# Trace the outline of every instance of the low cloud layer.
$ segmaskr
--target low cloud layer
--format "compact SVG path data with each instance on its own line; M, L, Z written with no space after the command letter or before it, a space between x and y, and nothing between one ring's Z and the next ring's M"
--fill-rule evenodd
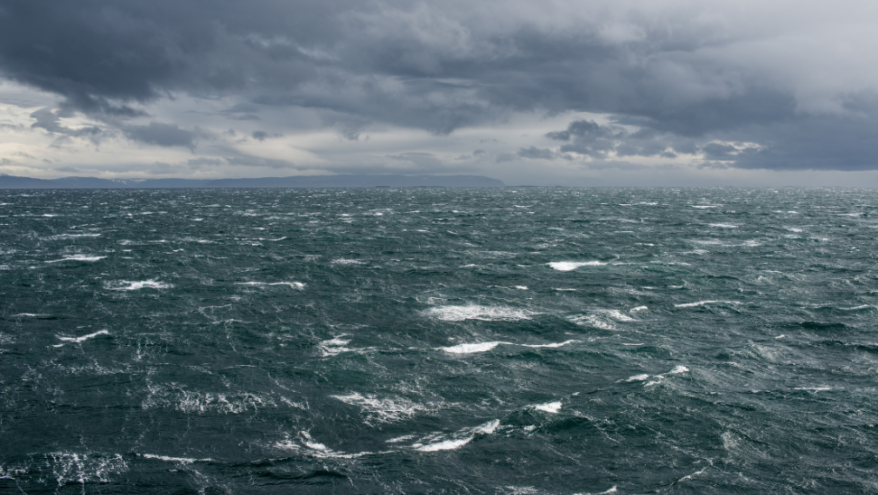
M878 5L867 2L714 2L671 0L532 3L523 1L439 2L344 0L322 2L254 0L248 2L91 0L73 2L0 2L0 78L25 89L0 97L4 104L28 109L26 117L1 119L8 149L35 156L31 163L8 154L7 160L32 166L46 157L36 157L21 129L40 132L72 151L77 145L94 153L127 146L155 150L150 163L204 159L224 165L245 163L302 170L411 170L440 173L467 169L502 177L513 163L522 170L538 162L560 177L617 163L729 168L743 170L878 171L878 52L872 49L878 41ZM88 158L56 155L52 163L79 168ZM499 130L513 122L524 121L514 142ZM329 146L319 134L337 136L344 144ZM27 90L54 97L29 96Z

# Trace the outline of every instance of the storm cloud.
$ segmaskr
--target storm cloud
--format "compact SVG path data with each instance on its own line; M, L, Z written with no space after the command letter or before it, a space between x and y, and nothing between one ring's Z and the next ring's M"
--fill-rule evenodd
M156 114L156 106L183 97L196 102L224 102L225 106L200 111L231 125L260 124L238 129L262 146L279 141L268 137L330 127L353 146L364 141L375 125L424 131L439 139L449 139L464 129L491 128L518 114L553 116L586 113L602 116L600 120L571 117L564 125L537 134L543 141L512 144L485 154L484 163L507 163L510 159L564 161L684 159L744 169L878 170L878 51L878 5L868 2L707 2L685 1L508 2L324 1L98 1L1 0L0 5L0 77L62 98L57 106L31 112L32 126L47 132L95 141L113 133L143 145L199 151L214 138L183 112ZM436 152L413 144L372 154L392 168L406 162L421 171L442 172L448 163ZM57 119L76 112L97 124L66 128ZM270 156L272 166L294 161ZM327 168L348 167L320 158Z

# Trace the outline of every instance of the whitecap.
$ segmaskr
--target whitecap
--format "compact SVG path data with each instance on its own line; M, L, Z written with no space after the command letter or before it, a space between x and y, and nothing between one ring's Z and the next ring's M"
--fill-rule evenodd
M692 480L694 476L697 476L703 474L707 469L707 468L712 466L712 461L710 461L710 465L706 466L700 470L693 473L685 476L679 479L678 483L685 481L687 481Z
M332 264L349 265L360 265L365 264L363 261L350 259L336 259L331 262Z
M618 490L616 484L609 489L603 492L595 493L585 493L573 494L576 495L609 495L613 494L618 493Z
M99 233L78 233L76 234L60 234L49 237L49 239L57 240L66 239L72 239L86 237L98 237L102 235Z
M403 398L379 398L373 394L362 395L356 392L345 395L335 395L329 396L348 404L360 407L366 414L365 424L371 425L375 422L380 423L390 423L410 418L419 412L429 410L426 406L411 401Z
M731 229L734 228L738 228L738 225L725 223L709 223L708 225L712 227L719 228L727 228Z
M568 320L578 325L585 326L590 326L604 330L615 330L616 326L609 322L595 315L580 315L568 317Z
M64 257L64 259L47 261L46 263L54 263L66 261L75 261L92 262L107 258L104 256L91 256L79 254Z
M495 342L474 343L468 344L460 344L455 346L439 348L447 353L458 354L466 354L486 352L491 350L501 344L510 344L509 342Z
M351 459L376 454L372 452L364 452L348 454L348 453L337 452L329 448L325 445L314 440L306 430L299 433L299 443L309 449L308 454L314 457L321 458L334 458ZM288 438L274 443L273 447L284 450L299 451L302 449L299 444L293 442ZM389 452L377 452L377 454L384 453Z
M304 431L300 433L303 438L303 444L308 447L315 450L326 451L328 450L324 444L314 441L310 435L308 431Z
M424 444L419 442L412 445L416 450L424 452L432 452L457 449L469 443L478 435L488 435L494 433L501 423L496 419L473 428L466 428L454 434L449 438L442 435L432 435L427 438L430 443Z
M405 435L386 440L385 443L398 443L410 440L417 438L417 435L411 434L407 434L409 435Z
M816 387L797 387L793 389L795 390L804 391L817 392L828 391L832 390L832 388L828 386L820 386Z
M98 336L99 335L110 335L110 332L107 330L98 330L97 332L88 334L81 337L63 337L56 335L58 338L58 340L62 340L65 342L74 342L79 343Z
M580 342L577 340L569 340L562 342L558 343L542 344L520 344L525 347L536 348L557 348L573 343Z
M92 338L102 335L109 335L109 331L105 329L93 333L78 337L66 337L55 335L60 340L66 342L80 343ZM58 344L60 345L55 345L55 347L59 347L64 344Z
M719 207L719 205L693 205L690 207L697 209L706 209L715 208Z
M623 322L628 322L637 321L633 318L632 318L617 310L600 310L600 312L615 320Z
M639 307L632 308L629 312L633 313L636 312L648 310L648 307L646 306L637 306Z
M585 326L590 326L605 330L616 330L615 322L633 322L637 320L625 314L618 310L599 309L593 311L597 314L585 315L581 315L568 317L568 320L578 325Z
M52 472L59 487L69 484L81 484L84 488L86 483L107 483L111 482L111 476L120 474L128 470L128 466L121 454L107 456L96 454L83 454L64 452L54 452L45 455L53 461Z
M467 438L447 440L437 442L426 445L421 445L415 448L420 451L426 452L430 452L446 450L453 450L463 446L470 442L475 437L467 437Z
M523 286L519 285L520 286L515 286L516 289L523 290L528 290L528 288L527 286Z
M352 350L344 346L350 343L350 339L342 339L345 335L343 334L332 339L323 341L317 345L324 357L333 356L337 355L343 352L348 352Z
M560 401L546 403L529 406L530 408L552 414L558 414L562 406L562 402Z
M600 261L574 262L566 261L564 262L551 262L547 264L554 269L560 271L571 271L583 266L600 266L608 264Z
M254 412L266 407L277 407L276 402L269 396L264 394L244 392L236 393L221 393L192 391L177 383L155 385L148 384L149 395L141 402L141 408L145 410L157 407L172 408L184 413L204 414L209 412L227 414L240 414L250 411Z
M690 371L690 369L685 366L679 365L672 370L667 373L669 375L679 374L686 373Z
M282 285L286 285L290 287L292 289L298 290L302 290L305 288L305 284L301 282L297 282L296 281L292 282L278 282L266 284L270 286Z
M538 314L530 311L502 306L484 306L471 304L466 305L442 306L428 309L423 314L433 317L443 321L462 321L466 320L501 321L530 320L533 315Z
M691 303L677 304L674 305L675 308L684 308L699 307L711 304L731 304L733 305L741 303L733 301L709 300L700 301Z
M197 462L213 462L213 459L209 458L200 459L194 458L190 458L174 457L158 455L148 454L136 454L139 456L147 459L151 459L177 463L190 464Z
M105 288L112 290L122 290L127 291L138 290L147 288L156 289L165 289L174 287L171 284L160 282L154 279L143 281L128 281L124 280L105 284Z
M277 286L284 285L288 286L292 289L297 290L302 290L305 288L305 284L300 282L295 281L287 282L274 282L270 283L250 281L251 282L239 282L235 285L260 286Z
M639 374L630 377L623 381L627 382L646 381L651 376L647 374Z

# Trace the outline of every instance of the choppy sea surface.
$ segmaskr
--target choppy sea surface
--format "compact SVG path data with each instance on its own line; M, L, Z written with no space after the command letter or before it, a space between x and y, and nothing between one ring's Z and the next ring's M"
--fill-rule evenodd
M654 493L873 493L878 491L878 276L875 249L878 234L878 191L780 189L389 189L0 191L0 493L396 493L543 494Z

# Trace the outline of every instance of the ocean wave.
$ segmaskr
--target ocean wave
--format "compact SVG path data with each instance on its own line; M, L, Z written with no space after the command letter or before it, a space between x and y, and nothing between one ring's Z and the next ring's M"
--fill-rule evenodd
M56 335L56 338L64 342L81 343L85 341L101 335L108 335L110 334L108 330L104 329L93 333L78 337L67 337ZM60 347L65 344L58 344L53 347Z
M122 455L118 454L107 455L96 453L89 454L65 452L54 452L45 455L52 466L52 473L59 487L69 484L78 484L83 486L87 483L109 483L114 476L126 472L129 468Z
M318 348L324 357L328 357L335 356L341 353L353 351L345 346L352 340L348 339L343 339L347 335L342 334L342 335L323 341L318 344Z
M48 240L61 240L81 238L94 237L99 237L103 234L99 233L79 233L71 234L60 234L51 236L46 238Z
M494 433L500 425L500 421L496 419L475 427L463 429L451 435L434 434L424 438L412 445L413 449L423 452L433 452L459 449L473 440L478 436L490 435Z
M287 282L261 282L251 281L249 282L237 282L236 285L254 286L258 287L273 286L288 286L292 289L297 290L304 290L306 284L299 282L295 281Z
M570 344L580 342L579 340L567 340L567 341L555 343L543 344L519 344L522 346L532 348L558 348Z
M624 380L625 382L629 382L646 381L651 376L648 374L637 374L639 375L634 375Z
M558 414L562 406L562 401L555 401L554 402L532 405L528 408L552 414Z
M554 269L560 271L572 271L578 268L585 266L600 266L607 265L607 263L599 261L576 262L568 261L562 262L551 262L547 264Z
M533 315L540 314L527 310L519 309L503 306L484 306L472 304L470 305L456 305L442 306L428 309L423 313L427 316L433 317L443 321L462 321L467 320L500 321L530 320Z
M156 408L169 408L189 414L241 414L249 411L254 412L262 408L277 406L276 402L269 396L260 393L240 392L223 393L215 392L205 392L188 390L185 386L177 383L170 383L158 385L147 385L149 394L141 403L141 408L145 410Z
M92 256L86 255L78 254L64 257L63 259L57 260L46 261L46 263L55 263L67 261L75 261L92 262L107 258L104 256Z
M466 354L486 352L492 350L499 345L504 344L512 344L508 342L489 342L466 344L461 344L454 346L439 348L447 353L458 354Z
M154 279L143 281L128 281L124 280L113 282L109 282L105 283L105 287L109 290L130 291L144 289L164 289L173 288L172 284L160 282Z
M360 260L349 259L345 259L341 258L340 259L336 259L331 262L332 264L345 265L361 265L365 264L365 262Z
M147 454L135 454L138 456L146 459L159 460L167 462L171 462L185 464L192 464L198 462L215 462L210 458L204 458L200 459L196 458L191 458L175 457L159 455Z
M413 402L403 398L379 398L373 394L362 395L356 392L344 395L335 395L329 396L347 404L360 407L366 414L365 423L371 425L375 423L390 423L408 419L416 415L417 413L429 410L427 406Z
M718 304L733 305L742 304L739 302L734 301L714 300L704 300L690 303L676 304L673 306L676 308L684 308L701 307L701 306Z

